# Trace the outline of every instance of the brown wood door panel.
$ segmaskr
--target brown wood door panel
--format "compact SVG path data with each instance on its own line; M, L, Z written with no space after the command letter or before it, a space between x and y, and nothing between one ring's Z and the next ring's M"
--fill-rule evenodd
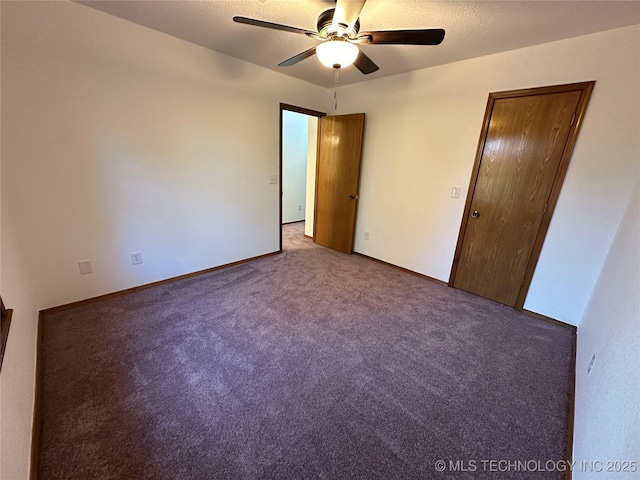
M512 97L494 98L485 120L486 130L473 185L470 192L452 273L452 286L516 307L531 264L532 256L538 243L542 227L546 229L545 220L548 204L556 202L551 193L557 194L556 181L563 176L563 163L577 132L571 130L575 116L584 113L586 103L581 89L539 93L533 90L527 96L520 93Z
M315 220L314 225L314 236L316 243L346 253L352 253L358 190L364 122L364 114L357 114L321 117L320 124L319 153L317 163Z

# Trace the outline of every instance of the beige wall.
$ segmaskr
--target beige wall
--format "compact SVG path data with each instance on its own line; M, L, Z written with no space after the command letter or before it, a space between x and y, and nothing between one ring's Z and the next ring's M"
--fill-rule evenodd
M340 91L339 113L367 112L355 249L359 252L443 280L448 280L482 121L489 92L593 80L597 82L525 304L525 308L575 325L579 323L638 175L638 158L640 151L640 97L638 93L640 70L640 26L633 26L441 66L344 87ZM452 186L462 186L460 199L450 197ZM370 241L364 241L364 231L370 232Z
M2 72L1 285L6 304L14 310L14 321L0 381L0 477L27 479L33 393L36 313L40 309L273 251L278 248L278 187L268 183L268 175L278 171L278 118L280 101L328 112L331 92L204 49L71 2L2 2ZM640 27L635 26L471 60L341 88L339 113L363 111L367 116L355 250L446 281L448 277L488 92L597 79L597 83L525 308L575 324L580 321L637 179L640 147L639 62ZM95 273L80 277L76 261L91 258ZM141 250L145 263L133 268L128 253ZM449 198L453 185L464 187L460 199ZM371 231L371 240L364 242L363 231Z
M27 479L33 398L36 315L38 310L278 250L279 186L269 184L269 174L278 173L278 122L280 101L320 110L330 95L322 88L219 54L72 2L2 2L2 269L2 295L7 305L14 309L13 324L1 377L1 478ZM92 260L94 274L79 276L77 260ZM129 255L141 250L144 264L133 267Z
M578 463L574 470L574 480L592 478L637 478L640 458L640 359L640 195L637 186L631 198L583 318L578 329L578 344L577 355L574 460ZM607 461L615 462L636 461L635 476L630 469L625 473L607 472ZM590 374L587 369L595 353L596 359ZM594 472L584 466L583 462L595 465Z

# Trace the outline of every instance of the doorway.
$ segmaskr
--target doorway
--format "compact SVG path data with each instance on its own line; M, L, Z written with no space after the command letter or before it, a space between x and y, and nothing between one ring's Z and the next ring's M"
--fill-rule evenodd
M364 126L365 113L333 116L327 116L323 113L285 104L280 104L280 252L283 247L282 224L305 220L305 236L312 238L314 242L344 253L351 254L354 238ZM301 183L301 168L289 169L284 158L288 148L284 143L287 138L284 129L287 125L291 113L304 115L309 119L308 140L308 161L306 165L306 186L305 193L306 215L302 215L301 195L295 196L294 191L300 187L292 188L284 176L295 175ZM287 170L298 170L295 174Z
M305 221L304 235L312 238L315 202L315 188L316 160L318 148L317 143L319 128L319 118L325 116L325 113L287 104L280 103L280 163L279 167L280 189L280 212L279 220L280 230L279 251L283 249L283 224Z
M492 93L490 93L452 268L449 285L522 310L527 293L588 103L595 81L574 84Z

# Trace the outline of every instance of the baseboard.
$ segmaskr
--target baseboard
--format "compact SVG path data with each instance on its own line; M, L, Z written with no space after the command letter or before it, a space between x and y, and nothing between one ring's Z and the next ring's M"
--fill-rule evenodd
M237 261L222 265L201 270L142 285L81 300L41 310L40 314L45 315L84 305L109 298L120 296L137 291L182 280L227 268L239 265L257 260L281 253L281 251L275 251L269 253Z
M524 313L535 318L567 329L571 331L573 336L573 342L571 356L569 376L568 420L567 431L567 443L565 455L565 459L568 464L572 463L573 455L574 427L575 409L576 373L577 351L577 327L568 323L527 310L523 310ZM568 468L565 472L564 476L565 480L572 480L573 476L572 468Z
M41 386L42 364L41 350L44 324L44 317L48 314L91 303L105 299L120 296L140 290L170 283L239 265L278 254L280 250L269 253L222 265L122 290L86 299L41 310L38 317L36 349L34 397L31 449L30 480L37 480L38 473L39 440L41 425ZM569 394L568 429L566 456L566 461L571 463L573 455L576 374L576 340L575 335L578 329L573 325L524 309L523 312L538 319L552 323L572 330L574 334L570 377ZM380 260L358 252L353 252L354 254L382 264L420 277L447 287L447 282ZM565 480L572 480L572 471L568 468L565 474ZM305 235L306 238L313 239L312 237Z
M36 480L37 478L39 451L40 427L41 423L41 391L42 359L41 350L42 346L43 330L44 325L42 312L39 312L37 324L36 343L35 373L34 396L33 418L32 423L30 472L29 476L30 480Z
M303 223L306 221L303 219L301 220L297 220L289 222L283 222L282 225L290 225L298 223Z
M305 234L304 237L311 240L314 240L313 237Z
M562 321L527 310L523 310L523 312L540 320L548 322L568 329L572 331L574 338L572 349L572 358L570 363L569 382L569 404L568 419L567 448L565 454L567 462L572 462L573 454L574 427L575 405L576 369L576 361L577 327ZM386 265L430 280L448 287L448 283L419 273L369 256L358 252L352 252L355 254ZM571 469L567 469L565 475L565 480L572 480L573 477Z
M534 312L524 309L523 308L522 312L528 315L532 316L536 318L571 330L575 333L577 331L577 327L568 323Z
M577 352L577 330L574 334L574 341L572 351L572 359L570 369L569 401L568 422L566 457L566 461L570 464L573 460L573 447L574 437L575 415L576 378ZM572 480L573 476L572 468L565 471L565 480Z
M363 257L368 259L382 264L402 271L408 273L415 275L433 282L435 282L444 286L448 286L447 283L429 276L420 273L403 267L398 266L388 262L354 251L353 254Z
M278 254L280 251L273 252L226 264L142 285L86 299L41 310L38 317L36 348L35 373L34 402L31 447L31 453L30 480L37 480L39 448L39 443L41 420L41 385L42 365L41 349L43 333L43 329L45 324L44 317L48 314L91 303L105 299L124 295L133 292L197 276L219 270L246 263L263 258Z

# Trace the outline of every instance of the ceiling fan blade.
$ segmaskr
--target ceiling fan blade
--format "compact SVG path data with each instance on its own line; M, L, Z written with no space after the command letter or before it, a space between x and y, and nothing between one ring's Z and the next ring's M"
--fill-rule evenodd
M366 1L367 0L337 0L333 20L333 26L341 25L346 31L350 31L354 26Z
M285 67L291 66L296 64L301 61L315 54L316 52L316 48L315 46L294 56L278 64L278 66Z
M266 28L294 33L305 34L312 34L316 33L307 30L295 27L249 18L240 16L234 16L233 19L236 23L238 23L256 26Z
M358 56L353 64L364 74L368 74L373 73L380 68L367 56L360 49Z
M315 32L308 32L306 35L309 37L319 41L325 41L326 39L326 37L324 37Z
M398 30L380 31L362 32L357 38L370 37L370 44L388 44L411 45L437 45L441 43L446 35L444 29L421 29L419 30Z

